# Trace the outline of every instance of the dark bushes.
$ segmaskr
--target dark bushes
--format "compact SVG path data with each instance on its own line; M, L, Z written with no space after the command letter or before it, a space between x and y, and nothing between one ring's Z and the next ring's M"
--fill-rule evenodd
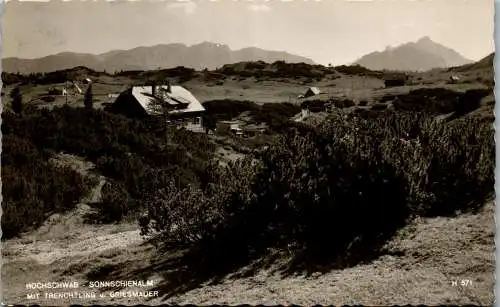
M348 75L369 76L376 77L378 78L383 76L382 72L374 71L359 65L350 65L352 66L341 65L341 66L334 67L336 71L343 74Z
M23 82L24 78L23 75L22 75L18 73L8 73L3 71L1 74L1 76L3 84L8 85L10 85Z
M303 102L301 106L303 109L307 109L312 112L325 112L326 110L327 105L333 105L334 107L342 109L343 108L348 108L356 105L354 101L347 99L331 99L327 101L325 100L321 100L315 99L317 100L307 100Z
M247 101L243 101L231 100L225 99L227 100L216 100L208 101L203 104L204 108L206 109L207 115L211 115L215 116L219 119L229 120L240 115L242 113L246 111L251 111L255 110L259 108L259 106L253 102Z
M100 214L96 217L97 221L105 223L116 222L120 221L123 217L128 215L132 206L130 205L131 199L128 193L121 186L112 183L106 182L103 186L101 192L102 197L102 201L98 204L99 212Z
M303 102L302 101L301 108L303 109L307 109L312 112L324 112L326 107L327 101L323 100L319 100L317 99L315 100L307 100Z
M10 113L4 114L2 130L4 134L14 134L21 139L31 142L41 153L58 152L62 151L83 157L95 163L100 172L111 179L117 190L126 190L132 200L126 203L127 208L120 209L125 213L134 211L150 193L171 181L175 182L178 188L182 188L190 184L199 185L199 175L202 174L215 148L205 135L197 134L182 130L169 129L169 143L165 144L165 134L162 124L154 122L142 122L111 114L98 110L77 109L64 106L50 111L45 109L32 111L21 118ZM108 204L120 198L111 197L107 200ZM102 214L120 217L118 213L107 213ZM118 202L114 207L124 205Z
M56 166L47 160L48 156L36 148L29 140L4 131L4 135L2 139L2 177L3 187L2 192L3 196L2 207L3 211L2 218L2 238L7 239L17 235L21 232L40 225L49 214L61 212L73 208L82 196L89 191L90 186L93 182L87 179L70 169Z
M348 99L344 99L340 100L333 99L328 102L332 103L335 107L340 108L347 108L352 107L356 105L354 101Z
M225 75L235 75L241 77L258 77L259 79L268 78L285 78L289 79L308 78L317 80L321 80L325 75L325 68L317 65L312 65L304 63L287 63L283 61L277 61L271 64L260 61L255 62L243 62L232 64L228 64L217 70L219 72Z
M62 90L60 90L56 88L50 88L48 91L48 95L62 95Z
M226 100L214 100L206 102L203 104L206 110L205 120L207 121L207 127L213 127L218 120L230 120L237 117L244 112L249 112L249 114L256 123L267 123L273 132L279 132L289 126L289 118L295 115L301 111L301 107L287 102L283 103L266 103L261 105L248 101Z
M377 103L379 104L375 104L371 106L371 110L383 110L387 109L388 105L381 103Z
M430 113L439 114L444 114L453 112L457 112L458 117L478 108L480 104L481 99L489 94L490 90L477 89L469 90L464 93L457 92L441 88L421 89L410 91L409 94L400 96L393 102L395 109L400 110L425 111Z
M56 100L55 97L51 96L45 96L41 98L42 101L47 102L54 102Z
M161 226L156 228L165 242L182 244L190 250L188 255L194 263L218 272L227 272L265 254L268 248L291 250L296 263L306 265L330 264L336 259L339 266L354 264L373 256L380 250L380 246L414 215L447 215L459 210L465 211L477 208L493 191L493 174L494 156L493 129L477 119L460 120L450 123L434 121L427 113L382 111L373 113L372 118L364 118L356 114L333 113L329 120L316 131L284 135L279 142L257 156L259 162L235 165L223 172L236 175L227 181L213 180L211 191L228 191L216 202L214 196L221 194L192 188L178 194L177 198L167 197L163 200L176 199L174 203L151 207L147 220ZM202 219L196 212L204 212ZM181 225L175 223L183 217Z
M108 75L103 72L97 72L91 69L82 66L78 66L70 69L59 70L51 72L43 73L33 73L21 75L22 74L16 74L2 73L2 80L7 84L11 84L20 82L23 84L50 84L63 83L69 80L76 80L84 76L93 76Z
M457 104L454 106L454 110L457 114L455 115L459 116L464 115L479 108L480 106L481 99L489 95L493 91L485 89L473 89L465 92L460 98Z
M138 77L142 79L151 80L163 81L169 78L178 78L178 83L184 83L192 79L196 76L196 70L182 66L178 66L173 68L167 69L147 71L143 72L137 71L125 72L121 72L117 74L121 76Z

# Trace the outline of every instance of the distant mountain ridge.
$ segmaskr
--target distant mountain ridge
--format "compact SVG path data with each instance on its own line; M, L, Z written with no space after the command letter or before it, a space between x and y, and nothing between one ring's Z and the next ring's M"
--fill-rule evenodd
M437 43L426 36L415 42L408 43L395 47L389 47L385 50L381 52L373 52L362 57L354 63L365 67L372 70L385 70L416 71L425 71L437 68L446 68L464 65L474 62L467 59L454 50Z
M251 47L233 51L226 45L207 42L189 46L179 43L165 44L147 47L139 47L128 50L114 50L97 55L84 53L64 52L36 59L6 58L2 60L2 71L14 73L18 72L24 74L28 73L45 72L67 69L79 66L84 66L94 70L112 72L130 70L146 70L163 69L183 66L198 69L214 69L223 65L246 61L263 61L271 63L280 60L292 63L303 62L309 64L315 64L311 59L285 52L267 50Z

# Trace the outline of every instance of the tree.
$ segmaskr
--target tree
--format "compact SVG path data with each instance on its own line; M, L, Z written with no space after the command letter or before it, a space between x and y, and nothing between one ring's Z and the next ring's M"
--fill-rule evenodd
M149 101L149 105L151 109L152 109L159 115L162 120L164 127L165 138L165 142L168 143L168 125L170 112L176 108L170 104L162 97L164 93L161 93L164 91L163 88L157 86L155 81L147 82L155 89Z
M210 130L214 131L216 128L216 120L213 116L205 115L202 118L202 122L204 128L205 128L207 135Z
M92 109L93 105L93 99L92 88L92 84L89 84L89 85L86 92L84 96L84 104L86 108L91 109Z
M15 87L11 92L10 95L11 99L12 109L16 114L21 114L23 105L22 104L22 96L19 87Z

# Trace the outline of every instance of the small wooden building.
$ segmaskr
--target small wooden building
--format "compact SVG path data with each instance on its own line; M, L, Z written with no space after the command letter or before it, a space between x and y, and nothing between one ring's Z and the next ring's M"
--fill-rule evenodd
M163 110L168 110L168 119L184 127L189 130L197 132L204 132L202 118L205 110L201 103L194 97L194 95L182 86L172 86L168 84L164 85L134 86L121 93L111 107L111 111L123 114L129 117L141 118L164 115Z

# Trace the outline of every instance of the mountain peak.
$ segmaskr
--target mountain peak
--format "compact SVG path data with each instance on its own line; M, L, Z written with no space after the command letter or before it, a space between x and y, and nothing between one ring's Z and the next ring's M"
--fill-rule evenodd
M200 47L226 47L227 45L219 43L212 42L206 41L193 45L192 46L192 47L196 46Z
M424 43L433 42L429 36L425 36L421 38L416 42L419 43Z
M397 70L420 71L430 70L434 68L443 68L459 66L472 62L452 49L435 42L428 36L424 36L415 42L407 43L391 48L387 48L381 52L374 52L364 56L354 63L373 70Z

